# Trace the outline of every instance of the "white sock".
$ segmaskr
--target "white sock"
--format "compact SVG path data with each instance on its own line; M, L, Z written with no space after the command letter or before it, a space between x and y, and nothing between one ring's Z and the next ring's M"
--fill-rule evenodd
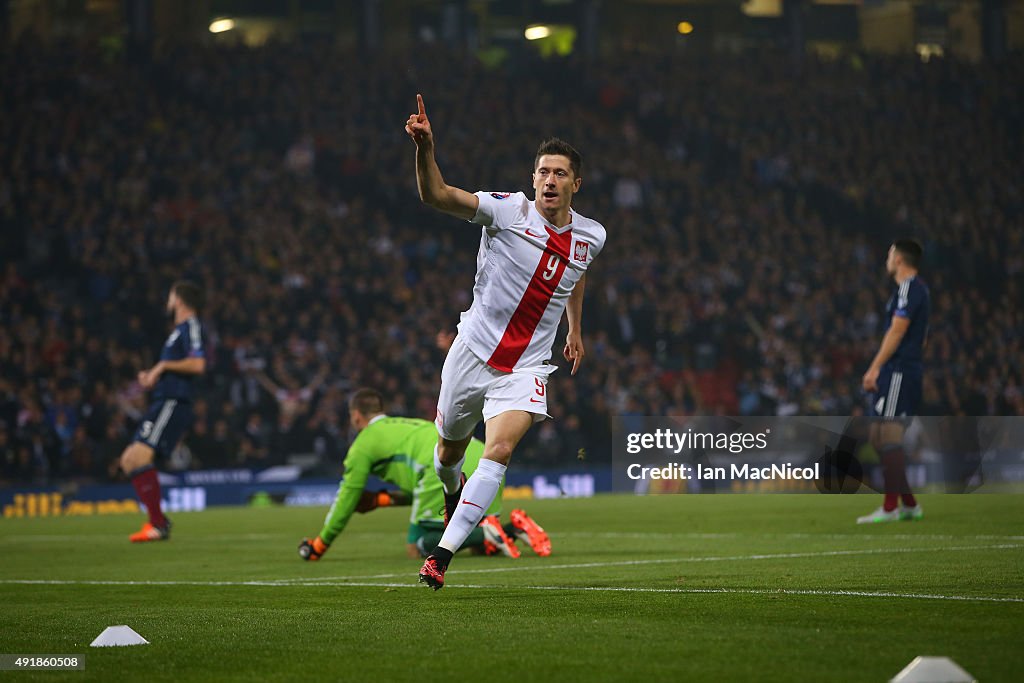
M460 548L470 534L477 526L496 497L507 467L489 459L481 459L476 469L465 485L462 498L454 516L450 521L438 545L454 553Z
M442 483L446 494L452 494L457 492L461 481L462 467L465 460L465 455L455 464L450 466L446 466L441 463L438 452L438 447L435 443L434 452L434 460L435 472Z

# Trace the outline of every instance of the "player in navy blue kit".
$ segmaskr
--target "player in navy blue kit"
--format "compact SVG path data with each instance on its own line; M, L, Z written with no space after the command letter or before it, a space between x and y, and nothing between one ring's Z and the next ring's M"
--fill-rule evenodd
M928 328L930 297L928 288L917 274L923 252L920 244L912 240L897 240L889 249L886 268L895 281L897 287L886 306L886 329L880 348L862 380L863 389L872 393L870 411L875 418L871 426L871 441L880 457L884 478L884 501L882 507L858 519L857 523L869 523L921 519L923 512L910 489L906 474L903 440L906 419L915 415L922 396L923 354Z
M161 510L160 487L154 462L156 453L168 457L193 422L192 398L195 377L205 372L206 366L202 333L197 314L202 305L202 292L196 284L186 281L178 281L171 288L166 305L167 313L173 316L175 327L163 346L159 362L150 369L139 373L138 380L142 387L153 391L151 404L136 432L132 442L121 455L121 467L130 478L140 501L146 506L149 518L140 531L129 536L131 543L168 540L171 524Z

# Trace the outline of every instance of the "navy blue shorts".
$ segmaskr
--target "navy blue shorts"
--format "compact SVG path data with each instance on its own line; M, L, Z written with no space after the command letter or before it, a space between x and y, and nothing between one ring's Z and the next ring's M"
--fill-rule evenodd
M916 415L922 396L922 374L920 370L906 369L897 369L886 366L881 370L877 381L878 391L872 394L870 407L872 416L891 418L903 418Z
M194 419L191 403L178 401L174 399L157 400L149 407L134 436L133 441L141 442L153 448L156 453L163 456L169 456L191 426Z

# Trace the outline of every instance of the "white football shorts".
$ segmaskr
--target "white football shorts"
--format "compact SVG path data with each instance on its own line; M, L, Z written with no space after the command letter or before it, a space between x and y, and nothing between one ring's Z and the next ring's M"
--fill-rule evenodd
M440 391L435 422L440 436L448 440L461 440L473 434L476 425L506 411L521 410L532 414L536 423L550 417L547 412L547 376L558 368L554 364L515 370L509 374L495 369L479 359L457 335L442 366Z

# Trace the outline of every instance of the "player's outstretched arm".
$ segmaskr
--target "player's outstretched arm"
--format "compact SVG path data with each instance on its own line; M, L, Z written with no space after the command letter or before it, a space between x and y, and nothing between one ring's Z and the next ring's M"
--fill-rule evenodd
M421 200L428 205L439 210L465 220L471 220L476 214L480 200L474 195L461 189L446 184L435 159L434 150L434 141L431 125L426 113L422 96L417 94L418 112L410 115L404 129L416 144L416 168L417 186Z
M362 494L366 477L365 473L346 472L346 479L339 488L336 498L325 518L323 527L318 536L312 541L304 538L298 549L299 556L303 559L309 561L318 560L329 548L337 536L341 534L358 505ZM357 479L352 485L348 485L350 479Z

